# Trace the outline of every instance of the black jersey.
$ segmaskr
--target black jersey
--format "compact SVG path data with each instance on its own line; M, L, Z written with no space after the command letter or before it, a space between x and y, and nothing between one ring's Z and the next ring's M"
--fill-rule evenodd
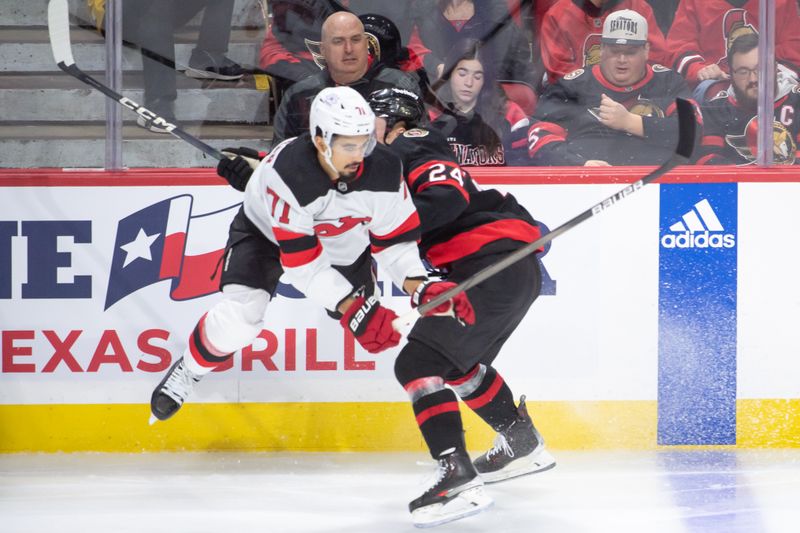
M291 85L283 95L273 122L273 147L285 139L300 135L308 130L308 122L311 104L315 96L324 88L336 86L328 71L324 70L316 74ZM413 74L387 67L377 62L373 62L363 78L349 85L366 99L373 92L384 88L395 87L411 91L419 95L420 89L417 77Z
M742 107L731 94L730 90L722 93L703 106L704 132L701 152L697 160L697 164L750 164L755 162L757 153L758 124L756 111ZM796 85L779 89L774 105L773 136L773 159L775 164L800 164L800 154L797 149L800 144L800 86Z
M502 193L494 189L481 189L464 169L459 166L444 136L438 131L415 128L404 132L388 147L403 160L404 175L420 218L423 233L419 248L429 263L436 267L445 267L460 259L507 251L518 248L520 242L531 243L540 236L538 225L525 208L520 205L512 195Z
M588 69L578 69L547 88L539 101L528 135L529 156L537 163L545 165L569 165L582 166L588 160L603 160L613 165L638 165L659 164L672 155L678 136L678 126L675 101L677 97L690 98L691 93L684 80L672 70L659 65L647 66L645 77L633 86L624 87L616 86L605 79L598 64ZM622 104L631 112L642 116L644 136L640 137L607 127L600 122L597 112L603 94Z

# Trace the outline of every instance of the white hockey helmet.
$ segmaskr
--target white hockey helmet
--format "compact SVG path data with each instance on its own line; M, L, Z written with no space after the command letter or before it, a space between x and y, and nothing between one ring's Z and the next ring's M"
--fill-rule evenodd
M309 121L309 127L312 139L317 135L321 135L327 147L327 151L324 155L326 162L332 167L331 157L332 153L331 147L334 135L351 136L370 135L370 140L364 156L370 155L376 144L375 131L375 115L366 100L355 90L346 86L325 88L316 95L311 105Z

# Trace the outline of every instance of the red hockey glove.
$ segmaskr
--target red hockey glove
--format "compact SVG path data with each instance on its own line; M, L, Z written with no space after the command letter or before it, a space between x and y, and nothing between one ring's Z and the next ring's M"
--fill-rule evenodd
M244 191L253 171L266 154L247 147L241 147L239 148L226 148L221 152L227 156L219 161L217 167L217 172L219 176L225 178L233 188L240 191Z
M392 310L382 306L374 296L364 297L359 295L340 320L343 327L350 330L363 348L372 353L377 353L398 345L401 337L399 332L395 331L392 326L392 321L398 316Z
M465 292L461 292L450 300L427 312L425 316L455 314L455 317L467 324L475 324L475 312ZM430 301L440 294L456 286L456 284L452 282L441 281L437 282L431 281L426 281L419 285L411 296L411 303L412 307L417 307Z

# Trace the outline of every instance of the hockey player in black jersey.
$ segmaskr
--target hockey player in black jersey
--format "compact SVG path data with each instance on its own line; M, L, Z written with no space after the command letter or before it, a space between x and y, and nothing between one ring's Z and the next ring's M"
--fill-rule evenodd
M409 504L416 525L433 525L469 515L489 505L490 499L479 492L481 481L494 482L555 467L555 462L533 424L522 398L516 407L511 389L491 364L540 292L541 278L538 259L531 255L467 291L477 316L475 326L465 329L441 316L416 322L395 363L395 375L409 395L419 428L434 459L438 461L441 476L424 494ZM461 169L441 132L416 127L424 111L417 95L400 89L385 89L371 94L369 103L378 117L378 138L403 160L404 176L421 220L422 236L419 246L425 260L448 281L459 282L540 236L538 224L513 196L490 189L480 189L465 170ZM471 463L465 447L457 395L498 433L494 447Z
M757 101L759 86L758 72L759 62L758 37L752 33L735 38L728 52L727 60L731 73L731 86L702 107L704 122L704 132L698 164L752 164L756 161L758 140L758 116ZM776 75L776 84L772 127L773 149L773 163L785 165L800 164L798 149L800 145L800 86L791 78L778 71Z
M603 29L599 64L573 71L547 88L540 99L528 132L529 155L534 163L544 165L595 166L620 165L649 165L663 162L672 155L678 128L675 101L676 97L690 98L690 91L683 78L666 67L646 64L649 52L647 20L633 10L620 10L606 17Z
M394 283L413 296L412 306L421 305L453 286L449 282L429 281L416 244L420 234L419 218L403 181L400 160L375 141L375 117L364 98L349 87L324 88L312 102L309 133L282 142L258 166L246 184L244 205L231 224L220 283L224 297L201 318L191 334L184 355L173 365L151 395L152 419L165 420L174 415L202 376L227 362L234 352L250 344L262 330L265 311L281 277L323 307L347 329L368 352L377 353L398 344L401 336L390 324L397 314L381 305L374 293L373 258L386 270ZM466 295L459 295L431 312L455 314L446 318L466 330L474 321L474 312Z

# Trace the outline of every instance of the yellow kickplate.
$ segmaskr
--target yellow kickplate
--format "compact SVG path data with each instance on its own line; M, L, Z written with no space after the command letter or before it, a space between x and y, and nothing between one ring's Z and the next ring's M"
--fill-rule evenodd
M260 91L268 91L270 87L269 75L263 74L256 74L252 77L254 77L256 89Z

